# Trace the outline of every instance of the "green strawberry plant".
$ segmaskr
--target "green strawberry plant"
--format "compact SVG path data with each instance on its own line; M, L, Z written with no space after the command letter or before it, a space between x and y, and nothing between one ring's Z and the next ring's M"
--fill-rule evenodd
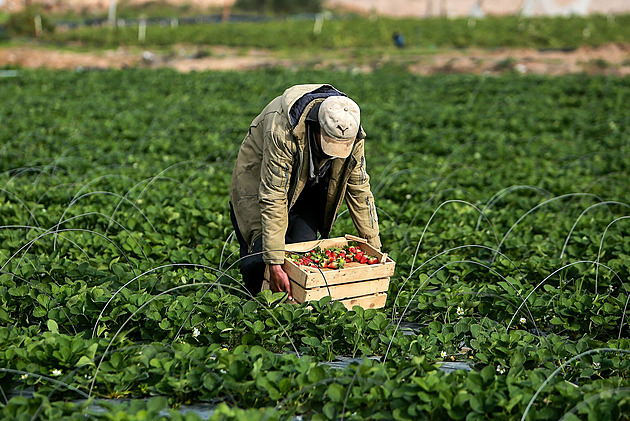
M446 75L422 77L387 68L368 74L308 70L181 74L173 72L132 69L121 71L83 72L20 70L20 77L0 81L0 126L0 284L0 419L84 419L195 419L182 409L198 403L212 407L211 419L488 419L548 419L623 419L630 410L626 390L630 383L628 291L630 241L628 215L627 104L630 91L626 78L579 75L559 77ZM239 271L238 246L229 217L229 180L243 130L270 99L291 84L308 80L333 80L362 106L366 161L379 218L383 248L397 263L384 309L348 309L328 297L308 303L288 304L285 293L246 294ZM368 258L349 248L293 256L298 260L345 266ZM353 220L342 205L331 237L355 232Z

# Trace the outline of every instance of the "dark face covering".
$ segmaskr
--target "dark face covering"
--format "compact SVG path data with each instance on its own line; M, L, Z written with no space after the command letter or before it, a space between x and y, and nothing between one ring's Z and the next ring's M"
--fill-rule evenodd
M321 148L320 131L320 127L318 118L318 114L320 106L319 104L311 109L306 119L306 123L307 135L310 149L314 159L314 161L318 163L325 159L332 158L323 152Z

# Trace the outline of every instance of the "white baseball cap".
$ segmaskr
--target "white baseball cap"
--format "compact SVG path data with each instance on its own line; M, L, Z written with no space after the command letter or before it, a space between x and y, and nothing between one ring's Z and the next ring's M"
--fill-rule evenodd
M341 158L347 158L350 154L357 134L360 126L360 108L354 101L347 97L343 96L332 96L325 99L321 104L318 114L318 118L320 126L321 146L323 152L329 156Z

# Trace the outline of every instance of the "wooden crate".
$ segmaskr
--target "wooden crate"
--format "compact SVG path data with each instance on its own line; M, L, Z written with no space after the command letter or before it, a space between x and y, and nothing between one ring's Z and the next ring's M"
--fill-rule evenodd
M347 245L349 241L356 241L359 248L366 254L377 257L380 263L372 265L361 264L356 262L346 263L343 269L314 268L296 265L291 259L286 259L282 267L291 280L291 289L293 297L297 302L303 302L311 300L318 300L326 296L330 295L332 299L340 301L350 310L355 304L365 308L382 308L385 304L390 277L394 273L395 262L385 254L370 246L365 239L347 235L343 237L292 244L287 244L286 248L288 252L305 253L317 247L324 249L332 247L341 247ZM263 284L263 289L269 289L268 278L268 272L265 270L265 280Z

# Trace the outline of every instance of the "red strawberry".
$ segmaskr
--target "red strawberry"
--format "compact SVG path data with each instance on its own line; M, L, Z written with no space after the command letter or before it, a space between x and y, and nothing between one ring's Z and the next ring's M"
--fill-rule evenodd
M378 263L378 259L375 257L370 257L369 259L368 257L367 263L370 265L376 264Z
M364 264L368 262L368 258L364 256L362 256L360 262L360 263Z
M330 261L332 262L328 263L327 267L331 269L338 269L338 263L335 261Z

